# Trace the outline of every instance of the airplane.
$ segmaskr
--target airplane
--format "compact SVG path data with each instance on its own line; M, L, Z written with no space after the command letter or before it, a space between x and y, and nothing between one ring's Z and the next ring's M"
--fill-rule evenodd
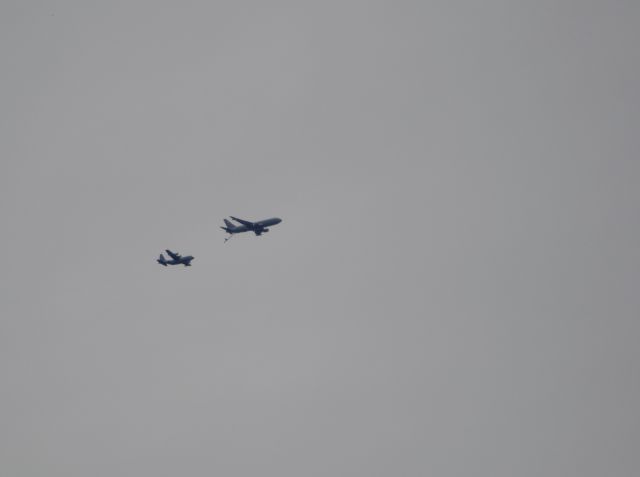
M177 265L182 264L185 266L191 266L191 261L195 258L192 256L187 256L183 257L179 254L171 251L167 249L166 252L171 258L171 260L166 260L162 253L157 260L158 263L166 267L168 265Z
M255 222L252 222L230 216L231 219L239 223L241 225L236 225L224 218L225 227L220 227L231 235L225 239L225 242L230 239L233 234L241 233L251 231L257 236L259 236L269 231L267 227L279 224L282 220L279 218L271 218Z

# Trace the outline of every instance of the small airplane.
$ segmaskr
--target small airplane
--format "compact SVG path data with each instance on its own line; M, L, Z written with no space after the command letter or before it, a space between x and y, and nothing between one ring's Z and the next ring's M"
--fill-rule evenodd
M236 225L224 218L225 227L220 227L231 235L225 239L225 242L230 239L233 234L241 233L251 231L257 236L259 236L270 231L267 227L279 224L282 220L279 218L271 218L255 222L252 222L230 216L231 219L239 223L241 225Z
M171 258L171 260L166 260L162 253L157 260L158 263L166 267L168 265L177 265L182 264L185 266L191 266L191 261L195 258L192 256L187 256L183 257L179 254L171 251L167 249L166 252Z

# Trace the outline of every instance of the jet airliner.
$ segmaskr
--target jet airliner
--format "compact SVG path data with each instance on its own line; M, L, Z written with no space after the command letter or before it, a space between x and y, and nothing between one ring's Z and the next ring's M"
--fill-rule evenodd
M232 220L239 223L240 225L234 224L228 220L224 219L225 226L221 228L231 235L224 240L226 241L234 234L252 231L257 237L269 231L269 227L279 224L282 220L279 218L271 218L254 222L249 221L230 216Z

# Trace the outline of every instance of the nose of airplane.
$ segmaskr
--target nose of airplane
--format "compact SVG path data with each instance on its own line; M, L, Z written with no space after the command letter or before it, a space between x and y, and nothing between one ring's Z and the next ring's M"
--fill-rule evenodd
M282 222L282 219L278 218L276 218L276 223L278 224Z

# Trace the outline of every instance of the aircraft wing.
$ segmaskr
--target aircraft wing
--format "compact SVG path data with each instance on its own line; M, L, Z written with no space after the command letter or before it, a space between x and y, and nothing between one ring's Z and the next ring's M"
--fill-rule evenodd
M230 217L231 219L251 229L252 229L255 227L255 223L241 219L231 216Z
M174 260L179 260L181 257L181 255L177 253L173 253L173 252L167 249L166 251L169 256Z

